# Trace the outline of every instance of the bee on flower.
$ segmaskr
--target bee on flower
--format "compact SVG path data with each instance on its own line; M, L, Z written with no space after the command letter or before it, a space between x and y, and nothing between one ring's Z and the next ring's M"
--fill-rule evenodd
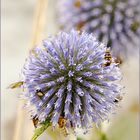
M93 34L89 34L84 32L79 33L79 32L75 30L71 30L69 33L63 32L58 33L56 36L48 38L49 39L43 41L42 45L38 46L30 53L29 57L26 61L23 70L23 83L25 90L21 94L28 103L28 107L32 110L33 121L36 128L39 122L40 124L49 119L53 127L59 126L67 136L69 134L68 130L72 128L73 129L79 128L88 129L91 127L92 123L99 124L108 119L109 115L114 111L114 109L119 105L114 102L117 96L122 95L121 91L122 87L119 83L122 77L119 67L113 61L108 65L102 66L106 64L107 55L105 58L107 47L101 43L95 38Z

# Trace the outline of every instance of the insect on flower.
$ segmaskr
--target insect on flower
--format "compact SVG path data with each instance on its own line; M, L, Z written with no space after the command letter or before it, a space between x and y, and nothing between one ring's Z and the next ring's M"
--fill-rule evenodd
M116 97L114 101L116 103L117 103L123 99L123 97L119 95L117 96Z
M132 52L133 52L138 49L139 45L140 26L140 22L139 18L140 14L139 5L139 0L60 0L58 3L58 13L59 17L58 21L60 25L64 31L68 31L74 28L78 30L86 31L86 32L95 34L98 38L98 40L106 43L107 47L111 48L112 52L112 54L116 56L118 60L120 57L118 56L121 56L121 63L123 57L123 59L127 56L132 56Z
M76 0L74 4L74 6L79 8L80 6L81 8L81 1L80 0Z
M105 68L106 66L110 66L112 62L112 56L110 52L111 51L107 49L105 53L105 57L106 63L104 64Z
M34 127L37 128L37 126L39 123L39 118L38 120L37 115L35 115L32 120L33 122Z
M92 123L99 124L104 121L108 119L110 113L114 111L117 105L114 101L116 96L121 94L122 86L118 83L121 79L121 74L120 70L112 60L112 57L106 46L95 38L93 34L89 34L84 32L79 32L75 30L71 30L69 33L63 32L58 33L55 37L51 37L43 41L42 45L37 47L32 51L30 53L29 57L26 61L23 70L23 87L25 88L23 93L21 93L22 97L28 102L27 107L31 108L32 114L36 114L35 116L33 115L33 122L36 128L39 124L43 125L46 120L49 119L51 124L53 127L58 126L66 137L69 129L84 128L85 131L91 127ZM43 132L47 128L44 125L43 130L39 128L39 134ZM104 63L106 65L103 67Z
M63 135L66 136L68 135L68 131L66 127L67 121L67 119L63 118L65 117L60 116L58 123L60 129Z
M22 81L18 81L20 82L12 83L8 88L14 89L17 88L19 88L25 83Z

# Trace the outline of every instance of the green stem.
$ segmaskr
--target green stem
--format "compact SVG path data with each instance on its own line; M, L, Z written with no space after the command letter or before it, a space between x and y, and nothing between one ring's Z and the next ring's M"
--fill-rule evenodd
M104 124L100 125L100 127L98 128L95 127L95 133L98 135L96 135L98 140L109 140L106 134L102 129L102 125Z
M35 130L35 132L31 140L36 140L47 128L51 125L50 121L45 121L47 122L43 123L41 127Z
M100 140L108 140L108 139L105 133L102 132L100 135Z
M101 127L98 131L99 139L100 140L108 140L107 136L103 131Z
M82 138L78 137L77 136L77 140L84 140Z

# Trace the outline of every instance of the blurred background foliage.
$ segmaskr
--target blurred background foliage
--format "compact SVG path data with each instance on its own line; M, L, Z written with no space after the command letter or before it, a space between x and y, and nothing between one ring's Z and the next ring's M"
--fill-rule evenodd
M35 8L38 0L21 0L23 1L15 0L2 0L2 4L1 8L2 14L1 20L2 19L1 27L2 31L1 44L1 102L1 129L2 133L1 138L3 140L14 140L14 133L17 116L18 93L22 91L16 90L13 91L6 88L10 83L20 80L20 75L21 69L28 54L31 42L34 18ZM120 107L115 115L112 115L109 122L105 122L102 127L102 132L94 127L87 135L83 135L79 129L79 131L77 140L139 140L139 55L137 50L137 54L126 61L121 67L124 77L122 83L125 87L124 91L125 95ZM50 35L54 35L58 30L58 26L56 20L56 9L55 5L57 0L48 0L48 5L46 9L46 17L45 28L43 31L43 39ZM22 115L26 115L24 117L23 123L20 129L20 140L30 140L34 130L34 128L27 111ZM58 130L53 132L51 127L38 139L43 140L58 140L63 139ZM72 140L75 138L71 137L69 138Z

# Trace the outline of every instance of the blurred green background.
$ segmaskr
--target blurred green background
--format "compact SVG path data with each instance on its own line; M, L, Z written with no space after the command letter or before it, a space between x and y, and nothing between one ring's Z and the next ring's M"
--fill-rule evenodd
M23 66L25 60L28 55L30 43L31 43L33 26L34 18L35 8L37 4L37 0L2 0L1 5L2 17L1 28L2 32L1 41L1 133L1 140L14 140L16 122L17 118L18 93L22 91L17 90L13 90L7 89L8 85L19 80L20 78L20 73ZM115 115L112 115L109 122L105 122L102 127L103 131L106 135L106 137L102 136L102 138L94 127L87 135L82 135L79 130L78 139L81 140L139 140L139 58L138 51L135 56L129 57L130 59L125 62L121 67L124 77L122 82L125 87L124 91L125 95L120 107ZM47 38L47 36L55 34L58 30L56 19L56 15L55 0L49 0L48 5L46 9L46 17L45 28L43 32L43 38ZM20 140L30 140L34 130L30 117L26 111L25 113L24 120L22 125L20 129ZM50 127L47 132L40 137L40 140L59 140L61 139L58 132L52 132Z

